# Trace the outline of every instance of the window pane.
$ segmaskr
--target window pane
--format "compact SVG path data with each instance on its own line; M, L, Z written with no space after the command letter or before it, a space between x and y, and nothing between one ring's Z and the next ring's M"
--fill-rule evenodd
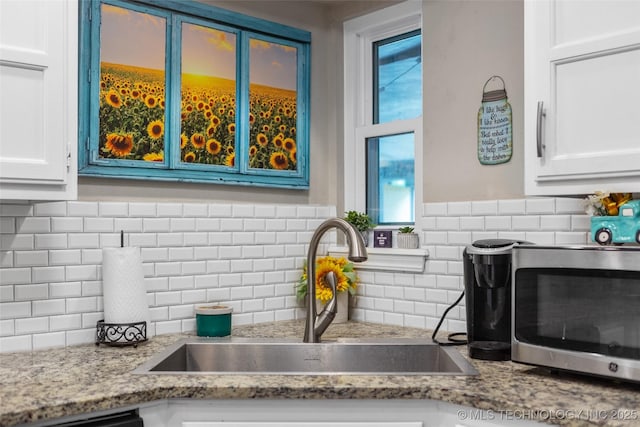
M183 23L182 27L181 122L181 162L216 165L235 166L236 104L236 34L230 33L203 26Z
M255 39L250 39L250 118L249 168L288 170L297 170L296 122L297 118L296 104L297 100L297 48L281 44Z
M407 133L381 137L370 138L366 139L367 155L367 213L379 224L405 224L414 222L414 133Z
M373 45L374 65L374 113L374 123L384 123L392 121L419 117L422 113L422 91L421 82L422 78L421 59L421 36L419 31L409 33L377 42Z
M99 157L105 159L121 159L155 162L164 162L165 82L165 42L166 20L156 16L109 5L103 4L101 8L102 17L101 34L100 67L99 144Z

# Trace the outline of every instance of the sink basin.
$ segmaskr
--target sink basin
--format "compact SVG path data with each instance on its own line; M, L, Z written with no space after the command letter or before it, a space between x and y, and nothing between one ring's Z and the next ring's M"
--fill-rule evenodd
M222 339L194 337L178 341L132 372L140 374L255 374L298 375L477 375L475 368L456 350L450 347L442 347L430 341L411 339L340 340L317 343L304 343L296 341L239 338L235 337Z

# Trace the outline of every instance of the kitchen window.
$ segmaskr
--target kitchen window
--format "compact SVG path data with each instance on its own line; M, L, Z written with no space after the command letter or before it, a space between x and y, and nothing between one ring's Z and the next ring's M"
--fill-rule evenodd
M87 70L80 82L81 113L79 175L179 181L212 182L306 189L309 185L309 67L310 33L300 30L190 1L178 2L168 0L140 1L103 0L81 3L81 70Z
M409 1L346 22L344 26L345 66L345 210L366 211L377 224L387 226L414 224L419 216L417 209L422 205L422 71L421 2Z

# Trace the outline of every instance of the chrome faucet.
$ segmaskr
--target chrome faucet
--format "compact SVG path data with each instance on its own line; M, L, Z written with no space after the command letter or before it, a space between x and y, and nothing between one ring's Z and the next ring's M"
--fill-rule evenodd
M316 291L315 286L316 264L315 260L318 247L321 239L328 230L335 228L342 230L346 236L349 249L348 260L355 262L363 262L367 260L366 246L360 232L350 223L340 218L330 218L321 223L315 231L310 242L307 259L307 312L304 337L303 342L308 343L320 342L321 336L334 318L337 311L337 292L336 285L337 279L332 271L324 277L332 290L332 297L320 314L316 316Z

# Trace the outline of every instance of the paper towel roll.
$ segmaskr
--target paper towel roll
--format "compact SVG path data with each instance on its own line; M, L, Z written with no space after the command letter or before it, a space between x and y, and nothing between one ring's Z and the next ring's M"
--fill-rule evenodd
M105 323L130 323L147 321L147 333L149 333L150 312L148 306L141 258L139 249L135 247L122 247L118 248L103 248L103 259L102 268Z

